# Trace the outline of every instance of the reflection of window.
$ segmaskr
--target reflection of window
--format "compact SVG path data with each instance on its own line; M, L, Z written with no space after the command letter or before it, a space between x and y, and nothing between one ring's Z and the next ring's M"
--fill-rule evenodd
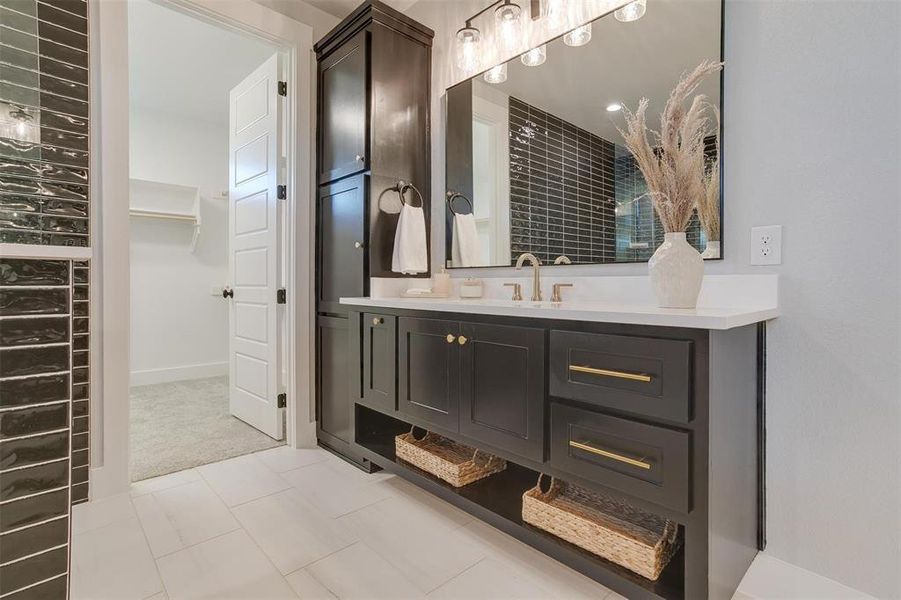
M15 140L22 142L40 143L39 115L38 110L5 102L0 102L0 137Z

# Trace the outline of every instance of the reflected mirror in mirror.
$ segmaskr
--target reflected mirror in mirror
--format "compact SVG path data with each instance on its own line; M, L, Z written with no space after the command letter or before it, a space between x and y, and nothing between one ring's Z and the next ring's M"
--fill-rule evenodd
M446 181L447 267L510 266L522 252L531 252L545 264L584 264L647 261L663 240L664 230L655 214L643 177L617 128L625 129L623 106L634 110L643 96L649 99L648 127L659 130L660 115L675 84L704 60L722 58L722 0L647 0L645 14L638 20L623 23L610 14L447 90ZM717 226L704 228L695 213L687 230L687 240L707 258L721 258L722 248ZM718 161L718 122L710 113L705 141L705 160L709 168ZM708 77L697 90L721 109L721 75Z

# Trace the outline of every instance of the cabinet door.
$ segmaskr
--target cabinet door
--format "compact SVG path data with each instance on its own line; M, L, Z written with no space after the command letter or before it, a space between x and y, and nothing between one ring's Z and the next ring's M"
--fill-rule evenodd
M365 295L368 276L366 262L365 210L367 187L367 177L363 175L322 187L319 192L318 263L319 312L347 312L338 302L340 297L360 297Z
M544 457L545 341L544 329L486 324L462 323L462 336L458 339L461 355L460 433L535 461L542 461Z
M367 313L363 315L363 398L372 406L391 412L396 410L397 369L396 316Z
M351 386L352 378L348 376L349 368L348 360L350 337L349 322L347 318L328 317L319 316L317 320L317 349L318 435L328 444L338 450L343 450L345 445L349 445L353 439L352 416L353 404L351 396Z
M368 74L369 31L362 31L341 46L319 64L319 144L319 183L326 183L354 173L368 169L369 161L367 154L369 131Z
M399 411L426 421L451 431L458 431L459 377L460 355L458 341L460 333L460 323L451 321L399 317L398 325Z

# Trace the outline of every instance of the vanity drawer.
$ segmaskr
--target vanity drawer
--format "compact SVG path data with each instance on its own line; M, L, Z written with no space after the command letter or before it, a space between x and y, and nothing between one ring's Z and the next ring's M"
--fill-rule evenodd
M689 491L690 433L649 425L556 403L551 403L550 462L555 468L670 508L688 513L690 507Z
M550 376L550 394L557 397L577 400L632 413L686 423L691 419L692 342L688 340L673 340L628 336L560 331L551 331Z

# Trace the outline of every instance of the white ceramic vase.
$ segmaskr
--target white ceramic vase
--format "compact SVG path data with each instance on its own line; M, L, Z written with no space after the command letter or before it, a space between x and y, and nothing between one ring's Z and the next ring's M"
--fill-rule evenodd
M705 250L701 254L702 259L716 259L720 258L720 241L713 241L707 240Z
M659 308L695 308L700 290L704 272L704 262L699 252L687 242L685 232L665 233L664 241L657 249L648 262L648 266L651 283Z

